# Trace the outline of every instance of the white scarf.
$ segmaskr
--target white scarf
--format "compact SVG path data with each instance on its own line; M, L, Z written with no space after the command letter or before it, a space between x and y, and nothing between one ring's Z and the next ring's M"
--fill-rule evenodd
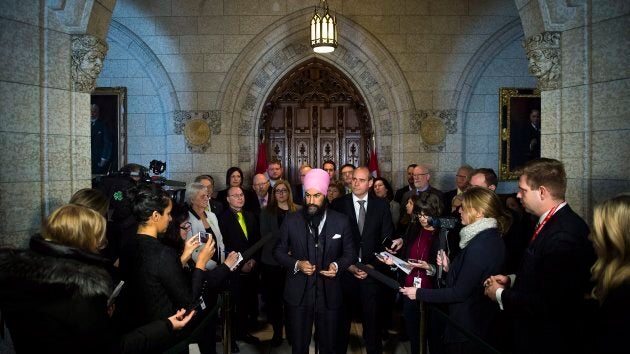
M470 241L477 235L484 230L493 228L497 228L497 223L496 219L492 218L482 218L462 228L460 232L460 241L459 245L461 249L465 248Z

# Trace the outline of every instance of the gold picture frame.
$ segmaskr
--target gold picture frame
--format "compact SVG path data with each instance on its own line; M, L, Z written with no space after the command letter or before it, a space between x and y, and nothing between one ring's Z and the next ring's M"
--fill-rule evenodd
M540 109L541 105L540 92L537 88L500 88L499 97L499 119L499 179L504 180L516 180L519 176L519 169L528 161L540 157ZM537 124L536 121L536 114L537 110Z
M92 163L92 175L94 176L107 174L109 172L116 172L127 163L127 87L97 87L91 94L90 105L97 105L99 108L99 119L102 120L105 127L102 134L107 134L112 143L109 158L105 165L101 168ZM99 133L94 128L94 123L92 123L91 135L91 146L94 151L94 143L99 139L95 134ZM94 160L95 153L92 150L92 156Z

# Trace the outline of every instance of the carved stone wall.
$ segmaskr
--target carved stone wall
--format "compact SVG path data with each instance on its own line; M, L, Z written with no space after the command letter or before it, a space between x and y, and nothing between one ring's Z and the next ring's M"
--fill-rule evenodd
M558 32L546 32L532 36L526 39L523 44L529 59L529 68L531 74L537 77L539 90L550 90L559 88L561 85L561 75L562 71L561 64L561 51L560 44L561 34Z

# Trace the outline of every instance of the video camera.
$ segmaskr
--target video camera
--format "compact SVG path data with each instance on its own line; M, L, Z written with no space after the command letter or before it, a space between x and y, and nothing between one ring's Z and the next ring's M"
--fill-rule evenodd
M437 228L448 229L452 229L456 228L459 224L460 220L457 218L451 217L439 218L435 218L431 217L428 221L429 225L430 225Z

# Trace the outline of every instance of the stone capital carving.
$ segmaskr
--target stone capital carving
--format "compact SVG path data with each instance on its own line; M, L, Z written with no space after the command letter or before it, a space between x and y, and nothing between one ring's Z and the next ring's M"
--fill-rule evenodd
M540 90L551 90L561 87L561 54L560 41L561 37L560 32L544 32L528 38L524 41L524 47L529 60L529 70L531 74L537 77L538 81L538 86Z
M72 46L71 63L71 69L73 84L73 90L79 92L88 92L94 91L96 80L102 69L103 65L103 60L108 49L107 43L99 38L89 35L71 35Z

